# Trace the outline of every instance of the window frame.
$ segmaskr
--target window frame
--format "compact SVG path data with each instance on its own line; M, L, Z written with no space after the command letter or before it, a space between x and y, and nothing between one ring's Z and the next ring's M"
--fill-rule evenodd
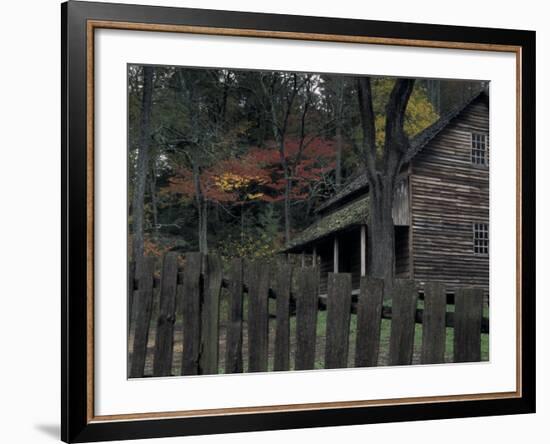
M479 132L470 132L470 161L473 166L480 168L489 168L489 136L487 133Z
M489 254L490 239L489 234L489 222L472 222L472 248L474 256L488 256Z

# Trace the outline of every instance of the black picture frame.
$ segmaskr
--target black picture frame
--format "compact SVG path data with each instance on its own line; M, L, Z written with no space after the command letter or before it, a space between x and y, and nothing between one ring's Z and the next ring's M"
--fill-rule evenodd
M297 16L70 1L61 5L62 39L62 127L62 277L62 388L61 435L64 442L82 442L300 428L528 413L535 411L535 31L526 31ZM88 359L89 345L93 331L93 322L87 297L89 289L89 193L87 147L89 142L87 96L87 41L89 20L186 26L341 36L367 36L373 38L452 43L457 42L490 45L512 45L521 49L521 92L521 113L529 118L521 119L520 163L521 247L521 304L520 335L521 395L511 398L490 399L368 406L327 408L316 410L240 413L228 415L97 421L90 415L89 376L93 370Z

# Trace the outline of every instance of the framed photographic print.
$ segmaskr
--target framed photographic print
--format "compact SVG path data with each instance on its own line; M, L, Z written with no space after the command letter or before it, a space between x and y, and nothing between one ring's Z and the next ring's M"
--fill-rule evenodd
M62 438L66 443L535 412L535 32L523 31L68 1L62 5L62 190L63 194L62 335Z

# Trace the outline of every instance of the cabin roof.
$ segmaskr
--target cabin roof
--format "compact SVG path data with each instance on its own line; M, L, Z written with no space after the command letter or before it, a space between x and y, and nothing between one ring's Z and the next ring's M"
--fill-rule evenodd
M321 218L305 229L291 241L285 251L290 251L299 246L306 244L353 225L366 223L369 210L369 200L368 196L364 196L356 200Z
M443 115L433 124L425 129L415 136L411 142L412 150L410 155L405 160L405 164L411 160L435 137L456 117L463 111L473 102L482 95L487 94L487 91L483 88L463 103ZM368 180L366 174L362 173L354 176L334 195L316 209L316 212L321 212L329 208L347 196L368 186Z

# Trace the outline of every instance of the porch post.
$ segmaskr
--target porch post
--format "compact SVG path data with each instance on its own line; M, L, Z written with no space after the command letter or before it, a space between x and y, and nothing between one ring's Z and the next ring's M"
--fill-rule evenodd
M315 268L317 264L316 246L314 244L312 254L312 264L313 268Z
M367 243L366 236L366 225L361 225L361 232L360 230L361 236L360 244L361 256L361 276L366 276L366 241Z
M334 238L333 251L333 257L334 261L333 266L333 271L334 273L338 273L339 269L339 247L338 238L336 234L335 234Z

